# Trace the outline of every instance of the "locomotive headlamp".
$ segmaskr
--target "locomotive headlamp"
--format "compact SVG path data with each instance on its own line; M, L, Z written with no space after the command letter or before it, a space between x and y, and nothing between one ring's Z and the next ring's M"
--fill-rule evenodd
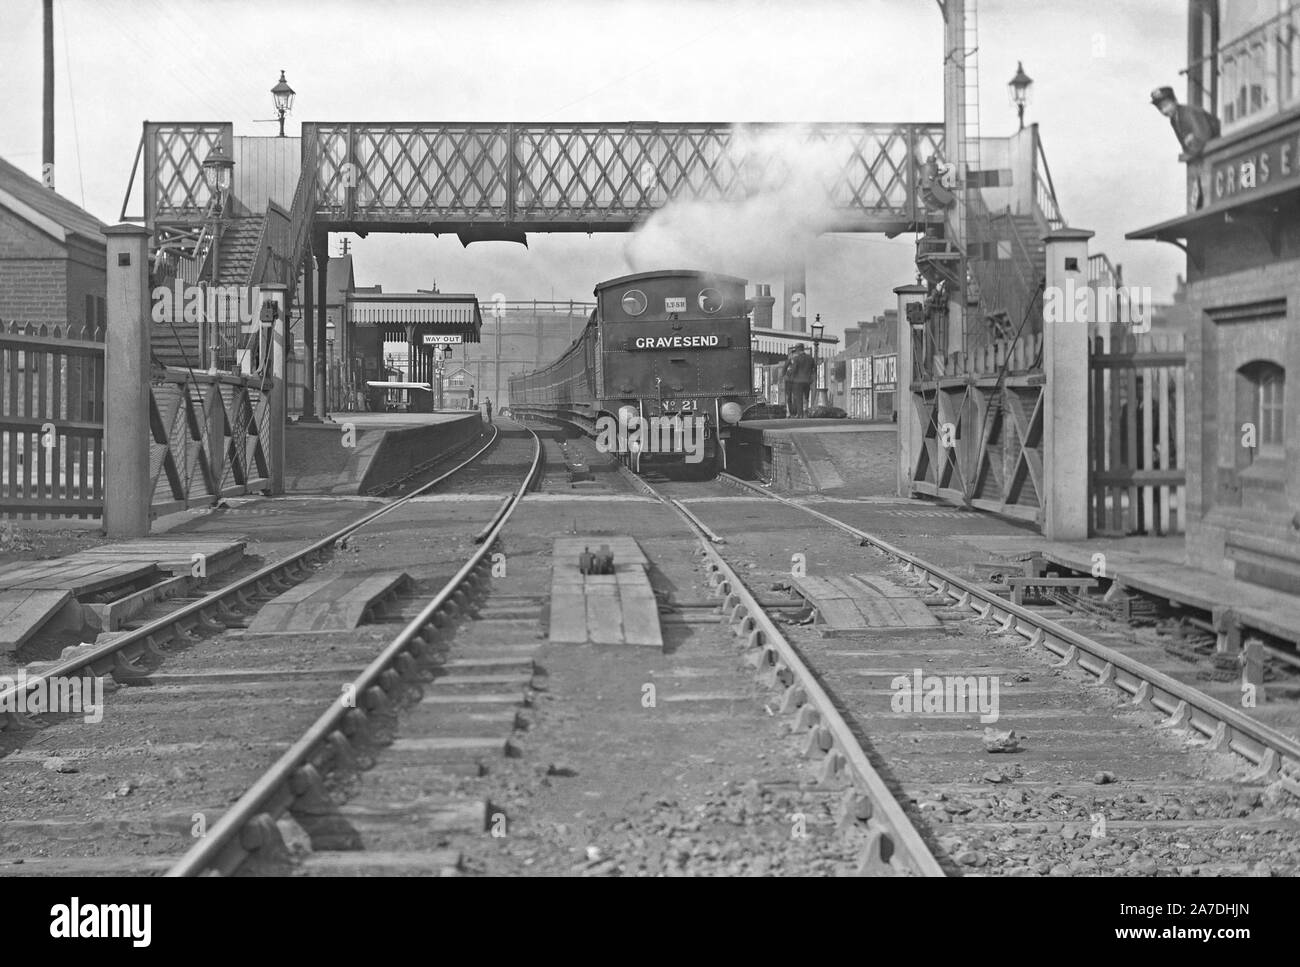
M730 401L721 405L720 414L723 420L730 423L738 423L742 415L742 407L734 401Z

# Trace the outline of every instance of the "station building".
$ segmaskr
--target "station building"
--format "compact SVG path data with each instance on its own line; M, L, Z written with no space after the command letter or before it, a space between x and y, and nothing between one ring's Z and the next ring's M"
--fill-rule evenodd
M834 356L831 365L831 403L845 410L849 419L893 421L900 400L897 375L897 309L891 309L869 321L864 321L845 330L843 350Z
M27 324L100 328L106 324L106 256L105 225L92 215L0 157L0 320Z
M361 375L372 409L379 409L377 391L368 383L386 381L384 373L395 368L403 374L403 381L430 384L436 392L411 396L411 409L418 411L431 411L445 405L441 391L457 347L479 342L482 316L478 300L474 295L425 291L388 293L354 291L347 295L343 316L343 343L345 356Z
M1168 123L1152 114L1152 135L1168 140L1171 178L1175 159L1185 166L1186 212L1128 234L1129 239L1152 239L1176 245L1187 254L1187 286L1182 311L1187 323L1187 546L1189 561L1251 582L1300 593L1300 395L1295 384L1300 372L1300 4L1294 0L1189 0L1187 95ZM1197 130L1214 132L1207 140L1196 136Z

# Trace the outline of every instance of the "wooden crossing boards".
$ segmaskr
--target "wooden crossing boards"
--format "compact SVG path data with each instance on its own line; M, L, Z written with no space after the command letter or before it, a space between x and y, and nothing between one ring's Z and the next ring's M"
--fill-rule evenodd
M15 651L60 611L73 598L69 590L35 590L5 589L0 591L0 650Z
M244 540L227 539L201 540L186 537L169 539L155 538L144 538L116 544L103 545L78 552L75 557L89 559L106 559L155 563L161 569L176 575L191 575L195 569L197 555L202 558L202 572L207 575L219 573L234 565L243 557L246 544Z
M794 577L792 581L797 591L818 613L817 629L825 636L871 632L897 632L938 628L940 624L925 605L914 593L882 577L853 574L843 577Z
M404 571L376 574L345 574L321 575L309 579L281 594L263 606L247 629L250 634L288 634L353 630L360 625L370 609L381 600L394 595L412 581Z
M663 646L657 604L647 574L649 562L634 539L624 536L561 537L554 543L549 638L552 643L577 643ZM597 552L603 544L613 552L615 573L608 575L583 575L579 569L579 557L586 550Z
M133 584L156 573L157 569L152 560L146 562L105 558L83 558L75 556L65 558L31 562L15 562L0 568L0 590L65 590L79 598Z
M102 610L154 586L166 575L206 577L231 567L242 558L246 542L238 540L182 538L146 538L88 548L61 558L33 561L19 561L0 566L0 650L16 650L70 605L74 610L68 617L74 628L82 625L80 606L101 610L101 619L110 616ZM100 622L107 628L116 628L115 621ZM196 569L197 555L201 556L202 566Z

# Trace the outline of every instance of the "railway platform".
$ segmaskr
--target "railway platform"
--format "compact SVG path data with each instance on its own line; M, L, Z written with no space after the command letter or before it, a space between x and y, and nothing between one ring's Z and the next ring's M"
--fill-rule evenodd
M779 493L850 493L856 495L877 495L893 493L896 479L895 458L897 427L894 423L838 420L774 419L745 421L738 425L734 439L739 444L736 455L740 475L751 474L767 482Z
M345 495L365 494L405 474L420 464L466 444L482 434L486 426L476 411L448 410L431 413L339 413L334 422L293 424L286 429L286 492Z

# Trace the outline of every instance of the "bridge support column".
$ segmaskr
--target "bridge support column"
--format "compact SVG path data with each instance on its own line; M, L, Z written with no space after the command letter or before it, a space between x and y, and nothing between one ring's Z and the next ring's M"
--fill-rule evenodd
M279 308L270 334L268 367L271 376L269 408L268 437L263 445L270 465L271 494L276 495L285 493L285 426L287 418L286 341L288 326L286 307L287 301L287 286L275 282L261 285L264 303L275 303Z
M1063 228L1046 235L1046 288L1044 292L1043 359L1045 380L1044 419L1043 501L1044 509L1043 533L1048 540L1081 540L1088 536L1088 472L1089 450L1088 417L1089 370L1088 341L1090 313L1078 310L1075 293L1087 290L1088 241L1094 233L1083 229Z
M923 285L907 284L894 289L898 305L897 337L898 355L897 363L896 406L898 432L897 459L897 495L910 498L913 475L923 442L923 429L920 417L912 401L911 383L917 378L915 356L918 349L914 340L907 309L910 304L922 304L927 291Z
M150 303L148 271L148 244L151 232L142 226L124 224L107 228L107 323L105 333L105 398L104 431L105 489L103 524L106 536L118 538L142 537L148 533L153 490L150 475Z
M314 379L313 383L315 402L314 414L317 421L323 421L329 411L327 365L328 343L327 339L328 325L328 233L321 237L316 257L318 266L317 281L316 329L314 364Z
M303 398L299 422L314 422L314 407L313 390L314 372L312 360L314 341L312 323L315 313L314 259L309 246L303 268L303 289L304 293L302 319L304 347L302 374Z
M328 285L328 233L320 233L313 238L312 255L315 260L315 289L314 320L311 314L304 314L304 344L305 348L304 401L302 422L321 422L325 409L325 364Z

